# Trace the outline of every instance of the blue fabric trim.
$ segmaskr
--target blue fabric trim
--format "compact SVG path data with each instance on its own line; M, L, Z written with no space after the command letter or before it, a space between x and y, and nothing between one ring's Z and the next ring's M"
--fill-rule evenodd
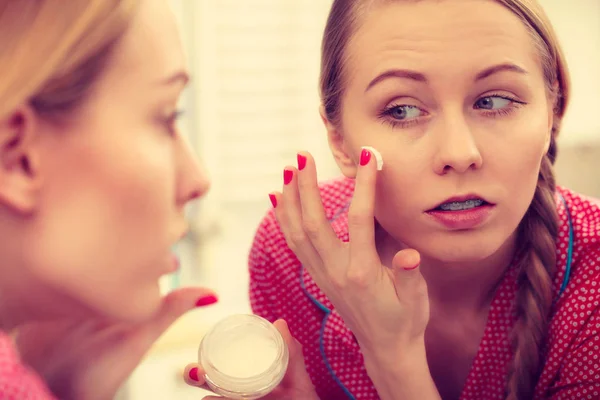
M569 225L569 239L567 257L567 262L564 277L558 296L562 294L566 288L570 278L572 261L572 257L574 242L574 232L572 220L568 207L567 203L562 194L559 194L562 201L565 207L566 212Z
M331 314L331 310L317 300L308 292L303 278L304 266L300 265L300 280L301 288L305 295L321 310L326 314L321 322L321 326L319 334L319 349L327 370L333 379L347 397L349 400L356 400L352 393L350 392L336 375L326 355L324 339L324 334L327 320ZM338 211L329 221L331 223L338 219L340 215L348 209L349 204Z

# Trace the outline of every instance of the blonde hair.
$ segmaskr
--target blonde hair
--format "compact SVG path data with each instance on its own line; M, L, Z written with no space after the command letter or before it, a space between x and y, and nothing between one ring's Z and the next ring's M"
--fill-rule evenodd
M135 0L37 0L0 0L0 96L0 118L4 118L25 102L30 104L37 113L49 117L59 117L74 109L84 101L89 94L94 83L102 71L115 45L127 29L136 5Z
M555 186L553 166L557 153L556 140L569 98L569 79L565 59L550 21L536 0L494 0L515 14L525 24L538 50L549 95L556 100L554 106L554 121L549 149L541 163L537 186L533 200L518 228L519 258L516 299L514 303L515 325L510 336L513 359L506 381L506 398L512 400L532 399L543 366L548 327L552 303L552 283L556 268L556 239L558 232L559 221L554 198ZM345 74L344 66L347 60L346 49L348 42L358 27L361 16L369 6L378 1L390 2L399 0L334 0L323 36L320 87L321 99L327 119L334 124L340 124L341 98L344 92Z

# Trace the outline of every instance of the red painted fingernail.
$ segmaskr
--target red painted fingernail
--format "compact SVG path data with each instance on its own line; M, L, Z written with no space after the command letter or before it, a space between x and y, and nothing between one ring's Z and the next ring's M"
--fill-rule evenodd
M199 370L196 366L189 371L189 377L192 381L199 382L199 378L198 373L199 375Z
M211 305L217 302L219 300L218 299L215 295L211 294L200 298L196 303L196 307L201 307Z
M297 155L297 160L298 168L300 171L304 169L306 165L307 160L306 156L304 156L300 154Z
M366 149L362 149L360 159L360 165L363 166L367 165L369 162L371 158L371 153L370 151Z
M407 271L413 270L417 268L417 266L418 268L420 264L416 264L416 265L412 267L405 268L403 268Z
M277 199L275 195L273 194L269 194L269 197L272 204L273 208L276 208L277 206Z
M292 170L284 169L284 184L287 185L292 181L293 177L293 172Z

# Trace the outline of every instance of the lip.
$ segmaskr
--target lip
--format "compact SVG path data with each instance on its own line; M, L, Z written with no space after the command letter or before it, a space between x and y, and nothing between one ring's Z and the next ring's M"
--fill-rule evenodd
M451 230L464 230L473 229L483 224L488 220L495 209L496 206L488 203L468 210L453 211L431 210L427 211L426 214L442 225ZM466 201L464 200L452 200L455 201Z
M168 266L167 273L173 273L178 271L180 267L180 261L177 255L176 255L172 253L169 258L168 262Z

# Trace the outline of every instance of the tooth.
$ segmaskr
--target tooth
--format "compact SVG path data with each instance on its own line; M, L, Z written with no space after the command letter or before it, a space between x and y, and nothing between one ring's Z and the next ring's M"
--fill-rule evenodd
M374 148L369 146L364 146L363 149L369 150L375 157L376 158L377 166L377 170L380 171L382 170L383 166L383 161L381 153Z
M452 202L441 205L440 208L443 210L447 210L454 211L470 209L483 205L483 201L479 199L471 199L473 200L468 200L461 202Z

